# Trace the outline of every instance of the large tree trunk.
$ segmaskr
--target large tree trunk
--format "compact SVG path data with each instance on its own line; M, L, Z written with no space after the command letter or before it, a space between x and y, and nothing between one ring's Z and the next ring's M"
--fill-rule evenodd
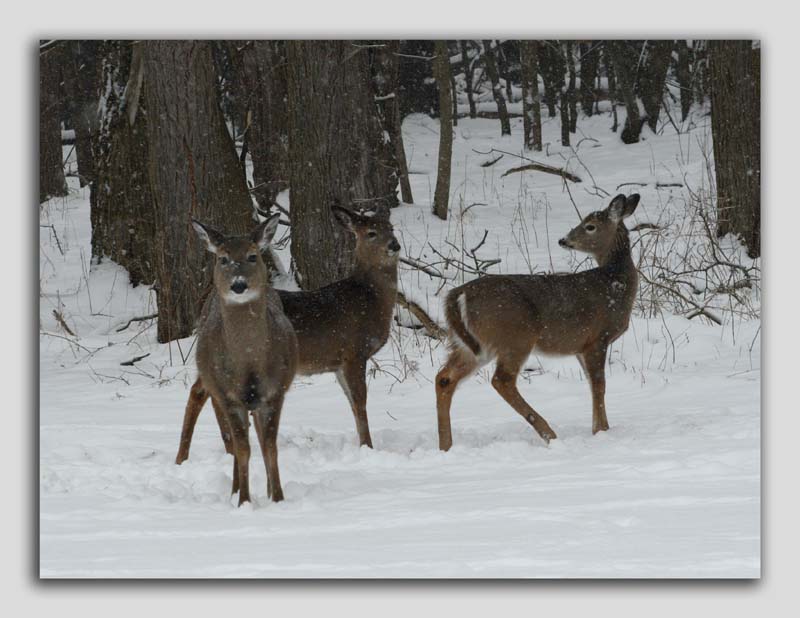
M95 87L100 104L98 123L92 142L93 178L91 188L92 255L96 258L109 257L127 269L132 284L155 282L156 276L153 241L155 233L153 202L147 163L148 149L147 115L143 99L142 44L125 41L103 41L98 51L102 68Z
M446 41L436 41L436 57L434 63L436 80L439 89L440 103L440 136L438 158L437 176L433 207L433 214L443 220L447 220L449 198L451 169L453 124L452 123L451 100L453 95L451 90L449 58Z
M501 123L501 135L511 135L510 123L506 103L499 80L499 74L495 57L495 53L490 40L483 40L483 46L484 64L492 86L492 92L498 111L499 118Z
M431 79L432 73L432 60L434 53L434 42L430 40L402 40L400 43L399 70L398 89L401 120L410 113L421 113L429 115L438 115L438 97L435 85Z
M64 59L62 76L65 98L66 113L76 136L75 145L80 187L90 184L94 177L94 162L92 152L92 141L97 129L98 99L99 58L101 42L92 40L71 40L64 42Z
M600 55L600 51L599 46L596 41L589 41L579 45L580 54L580 95L581 109L586 116L592 116L593 112L593 108L596 101L596 94L594 86L598 71Z
M647 122L652 131L656 132L660 111L663 103L664 89L673 46L673 40L656 40L647 42L649 49L648 59L641 71L641 77L639 81L639 91L647 116Z
M636 64L639 56L631 51L627 41L609 40L606 44L613 66L614 74L626 108L627 115L621 138L624 143L629 144L638 142L642 126L638 103L635 93L636 75Z
M39 61L39 190L40 203L52 197L67 195L67 186L64 174L62 156L61 133L60 85L61 66L64 52L62 43L57 43L40 52Z
M225 124L218 100L214 68L209 41L148 41L144 45L145 102L148 116L149 168L155 211L155 234L158 310L158 341L165 342L191 334L200 306L200 302L210 280L209 257L191 230L190 219L195 217L229 234L245 234L253 225L253 207L231 137Z
M474 65L468 56L468 51L467 42L463 40L459 41L461 54L462 68L465 75L466 91L469 107L469 112L470 118L476 118L477 114L476 105L474 99L473 85Z
M307 41L286 41L288 81L289 174L291 197L292 239L291 250L300 285L305 289L315 289L349 275L352 261L352 239L332 218L330 207L336 200L347 206L352 204L366 208L373 208L382 202L390 206L396 205L397 164L387 164L386 143L375 102L368 63L368 49L343 40Z
M541 117L538 82L538 41L522 40L520 44L522 88L523 96L523 119L524 137L523 141L525 149L542 151Z
M742 239L751 257L760 256L760 49L748 40L711 40L709 44L711 95L711 113L718 210L718 235L734 233Z

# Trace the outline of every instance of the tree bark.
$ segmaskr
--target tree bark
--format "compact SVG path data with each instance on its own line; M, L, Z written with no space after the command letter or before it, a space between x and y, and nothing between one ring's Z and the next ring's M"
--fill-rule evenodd
M614 40L609 40L606 44L613 66L614 73L618 87L622 95L627 114L625 124L621 136L622 141L627 144L638 142L642 126L642 121L640 117L638 102L635 93L637 55L633 54L626 41Z
M652 131L656 131L661 108L663 104L664 89L673 46L673 40L656 40L647 42L649 49L648 59L641 71L641 77L639 81L639 91L647 116L647 122Z
M680 100L681 104L682 120L686 120L690 111L693 100L693 91L690 64L690 52L687 40L677 40L678 59L676 75L680 90Z
M158 342L164 342L187 336L191 333L210 279L209 257L191 229L192 216L230 235L247 233L254 224L253 207L233 143L220 110L210 41L148 41L143 44L143 66L146 79L145 100L148 117L148 162L155 212L155 235L158 311Z
M436 186L434 195L433 214L443 220L447 220L448 212L451 169L452 147L452 136L453 130L451 110L451 102L452 94L451 90L449 58L446 41L436 41L436 57L434 64L440 100L440 135Z
M571 42L566 42L563 47L567 62L568 72L568 87L566 91L566 95L569 109L569 133L575 133L577 129L577 104L576 81L576 71L574 53L574 44Z
M760 49L750 40L711 40L709 44L711 95L711 113L717 196L718 224L717 232L720 236L730 233L738 235L744 243L750 257L758 257L760 253Z
M474 99L473 85L474 69L474 65L468 56L468 52L467 41L461 40L459 42L461 54L462 65L462 69L465 75L466 91L469 107L469 116L473 119L477 117L476 105Z
M92 139L92 157L94 168L90 197L92 232L92 253L95 260L109 257L128 270L131 283L135 286L142 282L153 283L156 278L154 246L155 228L153 202L147 162L148 154L148 116L144 102L142 60L142 44L125 41L103 41L98 50L101 68L96 85L97 98L100 102L97 128Z
M586 116L591 117L593 113L593 108L597 99L594 86L598 71L600 54L599 47L596 41L590 41L580 44L580 93L581 109Z
M499 75L494 51L492 47L492 41L488 40L483 40L483 46L484 64L492 85L492 93L496 104L501 125L501 135L511 135L510 123L506 103L499 80Z
M564 71L562 54L553 48L554 41L540 41L539 63L544 86L544 99L548 109L548 117L554 118L557 114L556 110L559 97L563 84L563 77Z
M63 55L63 43L58 43L40 53L39 60L39 193L40 203L54 197L67 195L67 186L63 168L61 139L60 78Z
M396 204L397 166L391 159L391 144L386 142L375 101L368 61L368 48L344 40L306 41L286 41L288 98L289 174L291 197L292 238L291 252L300 285L305 289L315 289L347 276L352 264L352 238L332 218L330 207L336 200L347 206L352 204L371 209L382 203L391 207Z
M522 79L524 144L526 150L542 151L541 117L538 82L538 41L522 40L520 44L521 74Z

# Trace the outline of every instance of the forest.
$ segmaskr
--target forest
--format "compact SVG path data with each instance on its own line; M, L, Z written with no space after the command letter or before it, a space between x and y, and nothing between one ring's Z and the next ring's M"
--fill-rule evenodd
M103 576L190 577L501 577L750 576L758 572L761 288L761 48L751 40L100 40L48 39L39 42L39 303L42 574L47 577ZM599 379L586 349L525 355L506 376L504 360L454 379L454 319L477 329L477 312L466 319L470 291L503 276L575 276L605 264L602 252L583 248L577 231L594 217L623 226L635 284L622 330L599 349ZM282 421L265 448L256 420L251 458L202 365L204 337L218 286L220 248L246 235L262 248L267 288L280 291L280 303L297 333L297 368L288 374ZM528 318L497 310L503 348L513 348ZM380 299L363 303L348 291L325 305L322 298L361 276ZM243 457L250 458L248 536L234 518L247 486ZM372 541L360 554L342 540L353 526ZM371 349L333 362L320 360L335 346ZM568 291L556 315L597 299ZM220 529L229 531L239 551L220 559ZM279 448L283 490L266 468ZM389 247L390 260L367 253L372 239ZM562 537L570 529L576 545L558 549L546 539ZM269 556L250 549L254 534ZM531 515L545 533L528 533Z

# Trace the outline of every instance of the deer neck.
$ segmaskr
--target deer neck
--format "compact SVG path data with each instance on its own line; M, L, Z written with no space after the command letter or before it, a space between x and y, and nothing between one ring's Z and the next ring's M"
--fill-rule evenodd
M265 318L267 307L266 291L262 291L258 298L245 303L231 303L219 298L223 330L227 341L234 342L239 345L243 342L247 342L248 347L253 348L258 347L268 340L269 330L269 324Z
M620 229L615 237L611 246L605 254L595 256L599 267L614 274L622 274L633 271L635 272L635 267L632 259L630 242L628 233L626 229Z
M379 293L396 293L398 272L398 262L387 264L376 265L364 260L359 260L357 255L353 271L351 277L356 280L373 289Z

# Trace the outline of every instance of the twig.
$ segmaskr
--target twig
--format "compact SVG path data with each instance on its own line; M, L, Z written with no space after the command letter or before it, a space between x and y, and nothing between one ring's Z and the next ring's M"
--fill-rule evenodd
M576 183L582 182L582 180L577 176L563 169L539 163L532 163L507 170L501 177L504 177L512 173L527 171L538 171L561 176L561 177Z
M135 322L139 322L157 318L159 313L155 313L150 315L135 317L130 319L127 323L120 327L116 329L116 332L121 332L128 328L131 324Z
M504 154L500 154L498 157L492 160L481 163L480 166L485 168L493 165L503 158Z
M417 269L431 276L440 278L447 279L443 274L432 266L423 263L412 258L400 257L400 262Z
M120 363L121 366L132 366L137 362L141 360L142 360L150 355L149 351L143 355L134 357L130 360L126 361Z
M69 335L73 337L78 337L69 327L64 319L62 314L54 308L52 312L56 320L63 330Z

